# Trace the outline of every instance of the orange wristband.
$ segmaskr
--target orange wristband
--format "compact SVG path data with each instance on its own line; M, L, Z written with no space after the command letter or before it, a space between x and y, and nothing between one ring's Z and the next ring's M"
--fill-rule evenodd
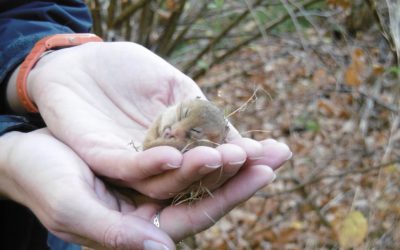
M30 99L28 95L27 88L27 78L29 73L44 52L51 49L57 48L77 46L78 45L90 42L102 42L103 40L99 37L93 34L58 34L43 38L36 43L31 51L25 59L21 65L17 76L16 85L18 96L23 106L28 112L37 113L38 109L34 103Z

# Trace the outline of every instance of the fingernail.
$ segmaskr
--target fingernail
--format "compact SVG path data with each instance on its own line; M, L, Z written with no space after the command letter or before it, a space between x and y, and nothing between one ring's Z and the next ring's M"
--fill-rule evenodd
M169 248L163 244L155 241L149 240L145 240L143 244L144 249L147 250L169 250Z
M265 157L263 156L255 156L253 157L249 157L249 159L253 161L262 159Z
M274 173L276 172L272 173L274 174L271 182L273 182L277 177L278 176Z
M215 169L221 167L221 164L220 163L216 163L214 164L207 164L205 165L208 169L209 168Z
M243 165L244 164L246 160L241 160L243 161L229 162L229 165L234 166Z
M176 165L172 163L168 163L166 164L167 168L171 169L175 169L180 167L180 165Z
M291 151L287 159L288 160L290 160L292 158L293 154Z
M203 167L199 169L198 173L202 175L205 174L209 173L218 168L221 167L221 164L217 163L213 164L207 164Z

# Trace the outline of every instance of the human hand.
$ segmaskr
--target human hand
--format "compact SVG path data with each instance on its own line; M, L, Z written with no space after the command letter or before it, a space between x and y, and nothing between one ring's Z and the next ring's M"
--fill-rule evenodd
M262 158L269 153L264 151L261 143L240 137L232 127L229 135L232 142L216 148L198 147L184 154L171 147L158 147L144 151L136 150L132 147L139 147L144 138L145 132L153 121L166 107L186 99L191 99L198 96L204 97L197 85L189 78L160 58L143 47L133 43L90 43L79 46L55 51L43 57L32 70L28 78L28 95L38 107L47 125L53 134L72 148L90 167L96 174L106 177L113 181L135 189L154 198L163 199L171 197L200 180L209 190L215 190L239 171L243 164L251 165L255 159Z
M287 153L283 146L271 140L264 142L264 147L270 148L269 152L274 155L280 155L281 159L274 157L273 162L270 158L260 159L252 165L243 166L239 173L232 178L211 197L206 198L193 204L169 205L131 191L129 197L120 193L106 185L92 173L86 164L68 147L53 137L47 129L42 129L27 134L15 132L9 133L0 138L0 193L30 208L48 230L62 239L98 249L104 248L121 249L175 249L173 241L177 242L186 236L200 231L210 226L233 207L252 196L256 191L272 181L274 175L272 169L263 164L275 167L282 164L284 160L283 156ZM152 219L156 214L160 215L161 229L152 224Z

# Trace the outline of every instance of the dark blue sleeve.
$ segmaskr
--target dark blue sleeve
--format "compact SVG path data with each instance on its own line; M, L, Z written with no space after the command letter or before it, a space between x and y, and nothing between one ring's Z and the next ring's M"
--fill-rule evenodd
M38 115L16 116L12 115L0 115L0 136L8 132L13 131L28 132L45 126L45 125L41 117Z
M82 1L76 0L57 0L53 1L45 0L37 1L15 0L0 0L0 135L13 130L24 131L30 131L45 126L40 117L4 115L10 113L5 106L5 83L11 73L23 60L37 41L46 36L63 33L86 33L90 31L92 23L90 13L86 5Z
M35 1L17 0L12 0L8 1L0 0L0 83L3 83L6 78L18 64L20 64L37 41L46 36L54 34L67 33L86 33L90 31L92 22L88 8L82 1L76 0Z

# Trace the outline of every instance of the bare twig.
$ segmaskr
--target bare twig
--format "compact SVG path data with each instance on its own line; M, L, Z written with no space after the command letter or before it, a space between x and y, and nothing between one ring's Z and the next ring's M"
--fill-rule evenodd
M386 0L387 7L389 15L389 22L391 38L392 38L395 48L397 62L399 65L400 53L400 31L399 27L400 15L399 13L400 3L397 1Z
M185 72L189 72L194 65L210 50L222 39L224 38L226 34L234 28L239 23L250 13L250 9L246 9L223 29L213 40L209 42L207 46L202 49L196 56L183 67L183 71ZM262 0L258 0L254 5L258 5L261 1Z
M131 17L134 13L145 5L147 1L145 0L139 0L138 2L132 3L124 9L120 15L116 17L111 27L114 28L118 27L119 26L125 21Z
M371 9L375 19L379 26L381 33L383 37L387 42L391 50L394 55L394 59L395 57L398 63L398 60L396 50L396 46L392 36L391 37L390 31L387 30L385 26L384 21L379 12L377 8L376 1L374 0L366 0L367 3L370 8Z
M124 33L125 40L130 41L132 38L132 26L130 18L125 21L125 35ZM131 4L131 0L126 0L128 1L123 2L121 6L122 8L123 9L124 9Z
M313 199L307 199L308 195L309 196L305 186L301 186L299 189L300 192L302 196L307 202L310 206L315 212L319 218L322 224L328 228L331 229L332 227L331 223L326 219L322 212L320 207L316 205Z
M184 29L173 39L172 38L168 45L165 52L166 56L167 56L171 55L173 51L177 46L180 42L182 42L184 38L187 33L191 28L198 20L204 13L204 12L207 8L207 3L205 2L200 9L196 14L194 18L187 24L186 24Z
M400 114L397 114L393 119L390 131L389 139L387 145L385 149L385 154L384 152L383 159L384 161L388 159L391 152L392 152L395 140L394 137L395 132L399 129L400 125Z
M265 93L272 99L268 92L262 88L259 87L255 89L253 93L247 101L242 104L239 108L236 109L226 116L226 118L228 118L234 115L238 112L243 111L250 102L257 100L257 95L258 91L263 91Z
M305 186L311 185L326 179L337 179L353 174L362 174L374 171L380 170L380 169L392 166L393 164L400 163L400 159L399 159L392 161L382 164L368 168L360 169L352 169L336 174L328 174L313 178L307 181L292 188L274 193L267 194L265 193L257 193L256 196L261 197L268 199L277 196L288 194L297 191L301 189Z
M396 106L385 102L378 97L366 92L365 90L357 90L350 88L344 89L346 88L339 89L339 90L335 88L336 89L325 89L325 91L332 92L341 92L346 93L359 94L363 97L368 100L371 100L381 107L390 111L396 114L399 113L400 113L400 108L399 110Z
M153 18L153 12L151 9L151 5L152 1L147 1L143 7L141 9L141 15L139 23L139 28L137 34L137 42L145 46L148 46L151 29Z
M367 136L366 135L368 131L368 123L370 115L374 107L374 100L370 98L368 98L365 105L364 104L364 109L362 113L362 115L360 119L360 130L363 136ZM380 93L382 85L380 80L376 80L374 84L373 95L376 96Z
M222 55L216 58L209 64L209 68L219 63L232 54L237 51L241 48L247 45L261 36L261 35L260 31L258 33L242 41L229 49ZM265 27L265 31L269 31L271 30L288 19L291 16L287 13L286 13ZM192 76L195 79L197 79L206 73L206 69L199 69L199 70L193 73ZM305 8L319 2L324 1L322 0L309 0L301 5L301 7ZM295 14L299 10L294 10Z
M159 39L158 44L158 48L157 52L161 55L165 55L168 50L169 44L171 43L170 41L175 32L177 28L178 22L182 14L186 4L186 0L180 0L178 8L174 11L168 21L167 25L166 25L162 34Z
M109 3L109 5L107 11L108 14L107 19L107 26L109 30L114 21L116 11L117 7L117 1L115 0L111 0Z
M298 21L294 11L293 10L291 6L289 6L288 0L280 0L282 3L288 14L289 14L293 24L294 24L297 34L300 39L301 44L305 52L306 50L307 52L307 45L305 41L304 37L301 31L301 26Z
M101 6L99 2L99 0L92 0L94 1L90 1L90 10L92 15L93 21L93 29L94 33L101 37L103 37L102 20L101 10Z

